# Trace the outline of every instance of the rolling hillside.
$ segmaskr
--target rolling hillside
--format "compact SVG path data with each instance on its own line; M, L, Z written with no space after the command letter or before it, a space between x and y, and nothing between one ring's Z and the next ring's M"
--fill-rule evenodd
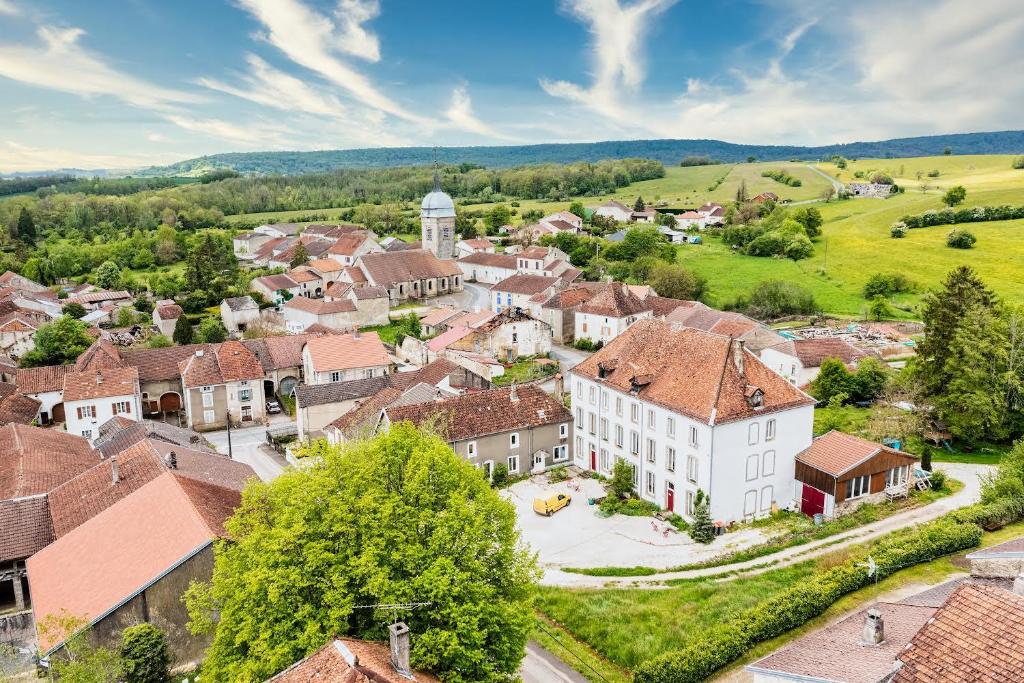
M438 159L445 164L467 163L497 168L540 163L565 163L627 157L653 158L673 167L685 156L707 156L726 163L744 162L751 156L763 161L777 161L793 159L820 160L839 154L849 158L915 157L941 155L947 147L955 154L1009 154L1024 153L1024 131L1003 131L918 137L814 147L734 144L717 140L645 140L515 146L444 147L437 150ZM186 160L172 165L151 167L142 171L138 175L196 175L211 168L226 167L242 173L291 175L326 171L339 168L384 167L432 164L435 150L429 147L407 147L301 152L259 152L218 154Z

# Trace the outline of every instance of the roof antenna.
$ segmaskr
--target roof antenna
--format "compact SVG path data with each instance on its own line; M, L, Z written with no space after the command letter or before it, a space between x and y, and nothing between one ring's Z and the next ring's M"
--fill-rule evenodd
M433 192L440 192L441 190L439 174L438 155L438 149L436 144L433 149L433 155L434 159L433 164L434 169L433 174Z

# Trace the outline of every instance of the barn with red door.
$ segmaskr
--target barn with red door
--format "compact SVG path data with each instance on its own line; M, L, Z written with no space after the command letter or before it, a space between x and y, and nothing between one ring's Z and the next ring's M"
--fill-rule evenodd
M802 512L808 515L822 514L826 517L840 515L866 502L876 502L885 499L887 491L894 494L906 493L912 481L914 467L917 461L916 456L842 432L831 431L814 440L808 448L796 456L795 470L796 494Z

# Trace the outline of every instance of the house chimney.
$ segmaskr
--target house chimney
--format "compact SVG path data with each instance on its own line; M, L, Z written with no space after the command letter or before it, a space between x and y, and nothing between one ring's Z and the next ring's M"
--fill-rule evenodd
M117 460L116 455L110 458L111 462L111 470L112 484L117 485L120 480L119 465Z
M881 612L875 608L870 608L866 613L862 636L862 643L866 645L879 645L885 640L884 635L884 621Z
M734 362L739 373L742 377L744 374L744 368L745 344L743 340L737 339L733 339L733 348Z
M173 470L177 469L177 459L175 451L170 451L165 457L165 462L168 468Z
M554 396L561 401L564 394L564 379L562 373L556 373L554 377Z
M516 383L511 384L510 396L510 400L514 402L519 400L517 394Z
M390 644L390 661L397 673L407 678L412 678L412 673L410 667L410 648L409 627L403 622L399 622L389 626Z
M360 328L356 327L353 330L353 339L358 340L361 338L359 329Z
M1015 579L1013 583L1012 590L1013 594L1024 596L1024 568Z

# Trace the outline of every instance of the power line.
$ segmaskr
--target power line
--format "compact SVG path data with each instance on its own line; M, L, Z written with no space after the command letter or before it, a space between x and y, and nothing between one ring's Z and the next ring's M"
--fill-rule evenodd
M550 637L559 645L599 678L603 681L609 681L600 672L582 658L575 652L559 640L556 635L547 629L542 622L538 620L537 623L538 627Z

